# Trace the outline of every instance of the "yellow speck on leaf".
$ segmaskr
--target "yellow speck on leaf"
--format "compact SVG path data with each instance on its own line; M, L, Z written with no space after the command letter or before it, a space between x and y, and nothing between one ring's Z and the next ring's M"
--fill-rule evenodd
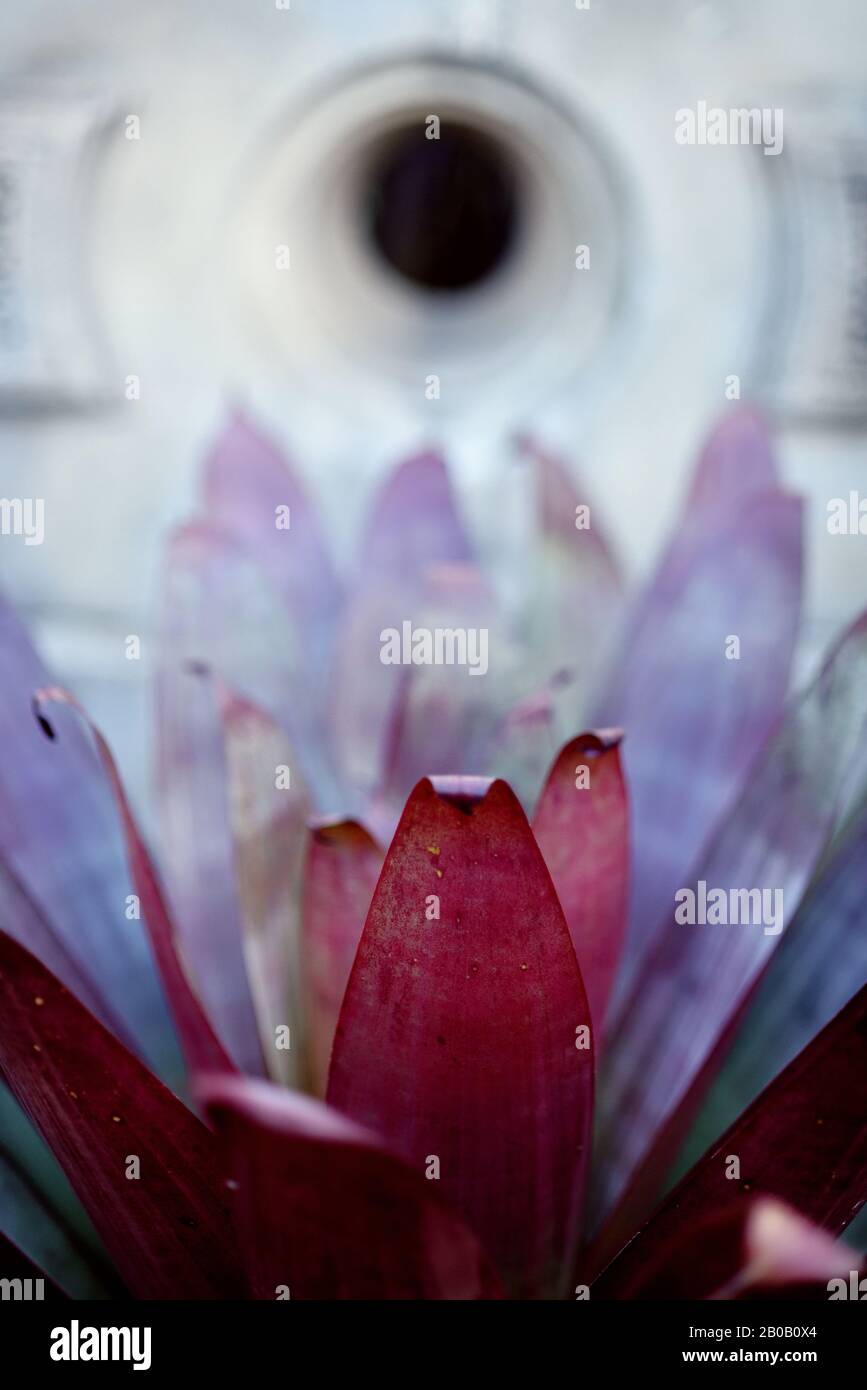
M427 851L431 854L437 856L441 853L440 847L436 845L427 845Z

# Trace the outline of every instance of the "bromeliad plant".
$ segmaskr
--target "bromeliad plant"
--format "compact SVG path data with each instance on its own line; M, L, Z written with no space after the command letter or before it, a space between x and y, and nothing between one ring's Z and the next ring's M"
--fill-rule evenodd
M867 618L847 630L799 698L787 700L800 603L800 504L780 487L761 422L741 411L717 429L702 456L682 520L651 583L623 617L619 575L588 504L554 461L526 442L521 448L536 519L521 584L490 585L477 566L440 460L415 458L388 479L373 509L354 583L341 585L312 507L276 450L238 418L207 460L203 516L171 540L158 663L159 805L170 897L165 897L106 744L67 694L54 688L14 616L1 611L0 1065L7 1084L0 1208L9 1268L42 1270L73 1295L117 1290L100 1261L106 1252L124 1289L138 1298L736 1297L847 1278L858 1257L835 1241L867 1196L865 814L841 818L861 780L867 721ZM490 668L479 680L457 666L383 664L382 635L408 621L414 630L486 631ZM782 891L784 929L676 921L675 892L701 882L729 896L769 887ZM698 1128L715 1141L655 1211L652 1204L717 1072L720 1077ZM99 1254L20 1112L54 1152L102 1244ZM184 1100L162 1001L170 1005L196 1112Z

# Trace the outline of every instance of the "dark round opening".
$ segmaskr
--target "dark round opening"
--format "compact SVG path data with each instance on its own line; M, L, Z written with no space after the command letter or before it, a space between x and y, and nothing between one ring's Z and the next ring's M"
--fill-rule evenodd
M372 164L367 195L371 233L376 248L391 267L417 286L434 291L458 291L477 284L490 276L502 263L514 241L518 220L518 193L514 167L497 141L463 124L442 121L437 139L427 137L430 121L420 120L388 137Z

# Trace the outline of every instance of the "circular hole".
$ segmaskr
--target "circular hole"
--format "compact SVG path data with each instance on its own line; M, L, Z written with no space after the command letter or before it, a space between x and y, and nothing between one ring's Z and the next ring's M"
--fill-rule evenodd
M393 269L417 287L432 291L461 291L489 278L504 261L515 239L519 220L518 181L512 159L496 140L464 124L441 125L438 139L428 139L424 122L403 127L386 140L372 162L363 196L365 214L375 249Z

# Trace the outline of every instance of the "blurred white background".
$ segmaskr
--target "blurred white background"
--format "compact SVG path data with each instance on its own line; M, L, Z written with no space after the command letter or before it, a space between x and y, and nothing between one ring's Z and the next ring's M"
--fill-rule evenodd
M867 77L867 9L847 2L593 0L585 11L567 0L498 3L322 0L92 0L33 0L0 10L0 496L45 498L45 545L0 538L0 585L33 624L47 656L107 729L136 788L146 785L148 646L162 535L192 508L200 458L232 403L243 402L283 444L319 499L344 557L376 477L405 452L433 442L447 450L460 496L485 548L506 571L520 565L520 545L506 524L512 432L530 429L579 467L629 574L645 573L676 512L703 431L728 406L724 385L732 373L777 424L785 476L808 496L808 608L803 663L867 600L866 538L827 535L826 501L866 485ZM518 169L527 236L499 274L462 293L435 296L402 279L372 252L360 210L375 143L396 126L434 113L488 133ZM681 147L674 141L674 111L697 104L784 108L785 149L777 159L754 148ZM144 636L143 662L125 661L124 637ZM591 245L591 271L575 269L576 245ZM289 271L274 264L279 245L292 251ZM440 376L440 399L426 397L428 375Z

